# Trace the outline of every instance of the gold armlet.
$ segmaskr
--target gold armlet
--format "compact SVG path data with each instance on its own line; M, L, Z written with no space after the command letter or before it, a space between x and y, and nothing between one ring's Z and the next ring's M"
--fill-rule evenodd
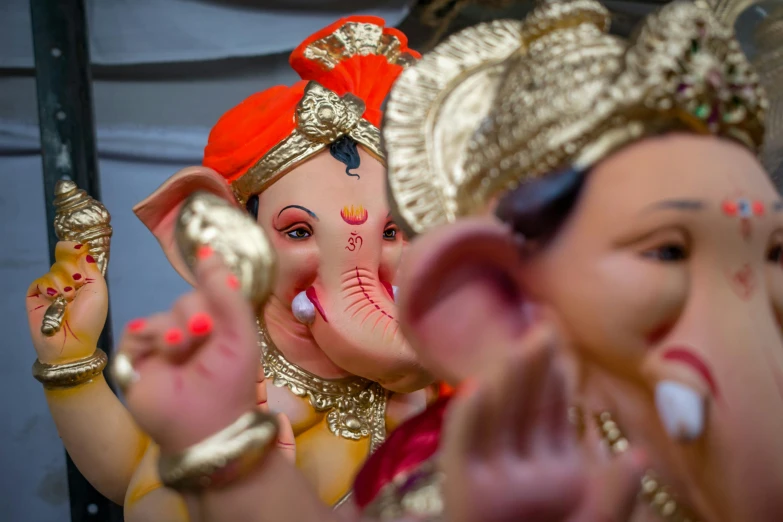
M234 423L226 428L176 455L159 458L159 473L162 481L167 487L180 491L196 491L210 487L217 488L242 477L262 460L270 450L278 435L278 423L274 416L260 411L253 411L243 415Z
M62 364L47 364L36 360L32 368L33 377L40 382L48 389L59 389L75 387L93 379L101 374L108 361L106 353L99 348L90 356L73 362Z

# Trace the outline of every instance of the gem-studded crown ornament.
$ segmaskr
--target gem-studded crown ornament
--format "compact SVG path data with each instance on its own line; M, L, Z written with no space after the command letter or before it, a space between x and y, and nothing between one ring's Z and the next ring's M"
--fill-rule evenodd
M765 93L730 29L719 23L706 3L677 1L648 16L631 41L609 35L610 13L595 0L544 0L521 22L502 21L473 27L451 37L401 75L390 95L384 125L390 197L401 226L411 235L481 210L504 191L567 166L585 170L624 145L650 135L676 130L719 136L738 142L758 154L765 136L764 119L768 103Z
M416 61L421 55L407 47L407 37L397 29L385 27L382 19L371 16L353 16L341 20L308 37L292 53L288 62L303 80L291 86L277 86L251 96L222 116L212 130L204 155L204 165L221 174L231 186L238 201L244 205L249 197L262 191L296 166L345 136L351 137L380 161L385 162L380 133L381 106L393 83L405 67Z

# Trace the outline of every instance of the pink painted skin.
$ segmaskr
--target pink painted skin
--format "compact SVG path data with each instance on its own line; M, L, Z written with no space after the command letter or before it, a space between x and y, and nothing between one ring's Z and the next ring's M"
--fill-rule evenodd
M382 383L392 391L406 392L421 389L432 379L419 365L413 352L401 334L394 313L396 306L384 286L394 282L404 242L391 218L385 195L384 165L359 147L361 180L345 175L344 166L325 151L306 161L278 180L259 195L259 223L270 239L278 257L278 271L273 294L264 311L268 333L289 360L326 379L357 375ZM207 168L193 167L180 172L134 210L157 237L173 266L190 284L195 281L173 245L173 215L195 186L235 203L233 193L220 176ZM311 287L315 289L322 312L307 329L292 316L291 303L298 293ZM354 251L346 240L358 225L346 222L341 212L352 222L362 221L361 240L354 239ZM364 291L360 291L355 274L358 266ZM382 310L377 309L365 297L365 292ZM352 202L362 202L360 212Z
M312 302L316 309L319 313L324 322L328 322L328 320L322 306L321 305L316 292L315 288L311 286L311 287L307 288L306 293L307 298Z
M360 249L363 244L363 238L355 232L351 232L351 236L348 239L348 245L344 248L351 252L355 251L358 249Z
M141 428L159 444L163 455L179 451L214 433L216 424L227 425L255 407L266 407L266 395L259 396L259 390L266 390L265 386L259 387L260 366L256 346L255 320L253 310L237 288L224 284L232 275L217 256L213 255L197 261L196 273L198 289L180 298L171 311L146 319L146 326L143 331L127 328L118 349L132 358L139 380L128 389L126 396L128 406ZM293 444L293 434L283 418L282 442ZM188 419L186 429L171 429L174 419ZM248 347L244 349L233 349L229 346Z
M361 181L345 175L345 167L326 151L302 163L263 191L259 196L258 221L278 255L278 269L271 298L262 311L270 337L288 360L325 379L358 375L380 383L393 391L417 391L413 397L391 397L388 413L393 424L424 405L425 393L418 390L431 383L431 376L420 365L401 333L394 314L397 309L387 288L395 279L404 242L390 215L385 195L384 166L360 147ZM134 210L158 239L173 266L189 282L204 292L177 251L173 237L175 218L182 203L195 190L207 190L236 205L233 194L223 178L207 168L197 167L182 170ZM365 455L354 452L337 467L329 455L342 451L342 441L308 436L311 430L320 430L308 409L290 408L287 390L274 389L278 399L269 404L291 415L310 446L305 449L301 468L324 501L332 503L345 494ZM227 417L206 418L208 411L191 418L188 408L175 408L153 401L155 396L178 392L180 398L192 393L188 380L176 365L170 378L150 381L142 375L137 390L153 388L132 413L167 420L164 446L192 442L191 432L216 431L226 426ZM205 348L215 343L215 355L225 364L243 364L245 346L221 327L217 312L209 309L214 322L211 334L197 337L195 345ZM310 293L320 308L313 325L306 326L294 318L290 304L298 294L311 288ZM360 217L361 225L345 222L340 213L346 203L361 201L366 208ZM175 360L187 359L193 337L184 323L179 325L186 337ZM202 368L193 367L193 377L207 381L203 367L220 379L221 371L206 362ZM218 402L234 400L240 387L227 382ZM253 384L258 390L252 406L268 399L262 375ZM238 291L238 279L227 272L221 282L226 290ZM346 239L361 229L361 239L353 253L345 249ZM189 318L195 310L185 313L176 306L178 317ZM251 351L257 355L256 334L254 330ZM143 335L154 331L151 317ZM199 394L192 401L215 399ZM141 366L150 364L145 356ZM209 263L214 256L199 261Z
M327 378L357 375L379 382L391 390L405 392L421 388L431 379L421 368L399 329L396 317L396 305L386 287L394 282L403 246L402 236L391 219L385 195L383 166L360 148L362 176L360 181L345 175L343 169L326 176L313 175L333 168L335 160L326 152L318 155L282 178L259 195L259 222L269 236L280 260L276 286L265 312L270 334L286 355L296 357L296 352L309 355L300 359L305 369ZM319 312L313 324L304 331L290 313L290 303L301 290L317 297L314 304ZM276 339L289 339L292 348L287 347ZM286 332L297 332L294 339Z
M752 298L756 288L756 277L752 267L747 263L743 265L741 269L735 271L730 277L731 286L737 295L744 300L748 300Z
M654 470L703 521L730 522L741 520L777 521L783 511L783 459L779 435L783 430L783 339L780 334L783 314L783 204L764 199L767 213L753 218L754 230L750 239L737 234L736 221L727 218L725 194L739 190L747 194L776 194L776 190L752 153L736 144L712 137L674 134L634 142L606 158L588 173L578 202L550 245L522 259L515 241L495 219L466 220L417 237L406 255L407 270L400 275L401 321L422 362L435 374L456 383L492 361L503 361L522 350L525 336L518 325L524 323L523 308L530 298L547 307L565 342L559 350L574 399L592 412L611 411L633 447L644 449ZM664 379L681 383L705 398L705 426L699 439L686 445L667 435L654 402L656 385ZM499 492L508 485L493 479L492 466L481 477L467 473L449 475L450 480ZM649 521L649 509L640 504L630 522ZM472 500L491 510L493 497L473 495ZM524 465L524 459L504 461L504 466Z

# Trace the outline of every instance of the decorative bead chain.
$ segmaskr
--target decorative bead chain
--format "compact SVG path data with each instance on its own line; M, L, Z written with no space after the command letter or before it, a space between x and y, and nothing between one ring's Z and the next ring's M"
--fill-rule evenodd
M686 508L678 503L669 487L661 483L652 471L648 470L641 479L641 487L640 496L650 507L653 511L665 520L673 522L700 522ZM630 448L629 442L608 411L592 415L602 438L608 445L611 452L616 456L625 452ZM580 434L584 433L584 417L580 408L576 406L569 411L569 416Z

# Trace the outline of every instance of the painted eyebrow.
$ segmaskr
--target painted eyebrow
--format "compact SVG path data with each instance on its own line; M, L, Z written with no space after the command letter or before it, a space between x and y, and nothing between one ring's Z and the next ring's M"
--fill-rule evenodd
M705 207L705 203L701 200L687 199L671 199L669 200L663 200L653 204L646 210L662 210L669 209L689 211L697 211L701 210Z
M286 209L293 208L301 210L305 212L317 221L319 221L319 219L316 214L307 208L299 205L290 205L285 207L279 212L278 217L282 214L282 212L286 210Z

